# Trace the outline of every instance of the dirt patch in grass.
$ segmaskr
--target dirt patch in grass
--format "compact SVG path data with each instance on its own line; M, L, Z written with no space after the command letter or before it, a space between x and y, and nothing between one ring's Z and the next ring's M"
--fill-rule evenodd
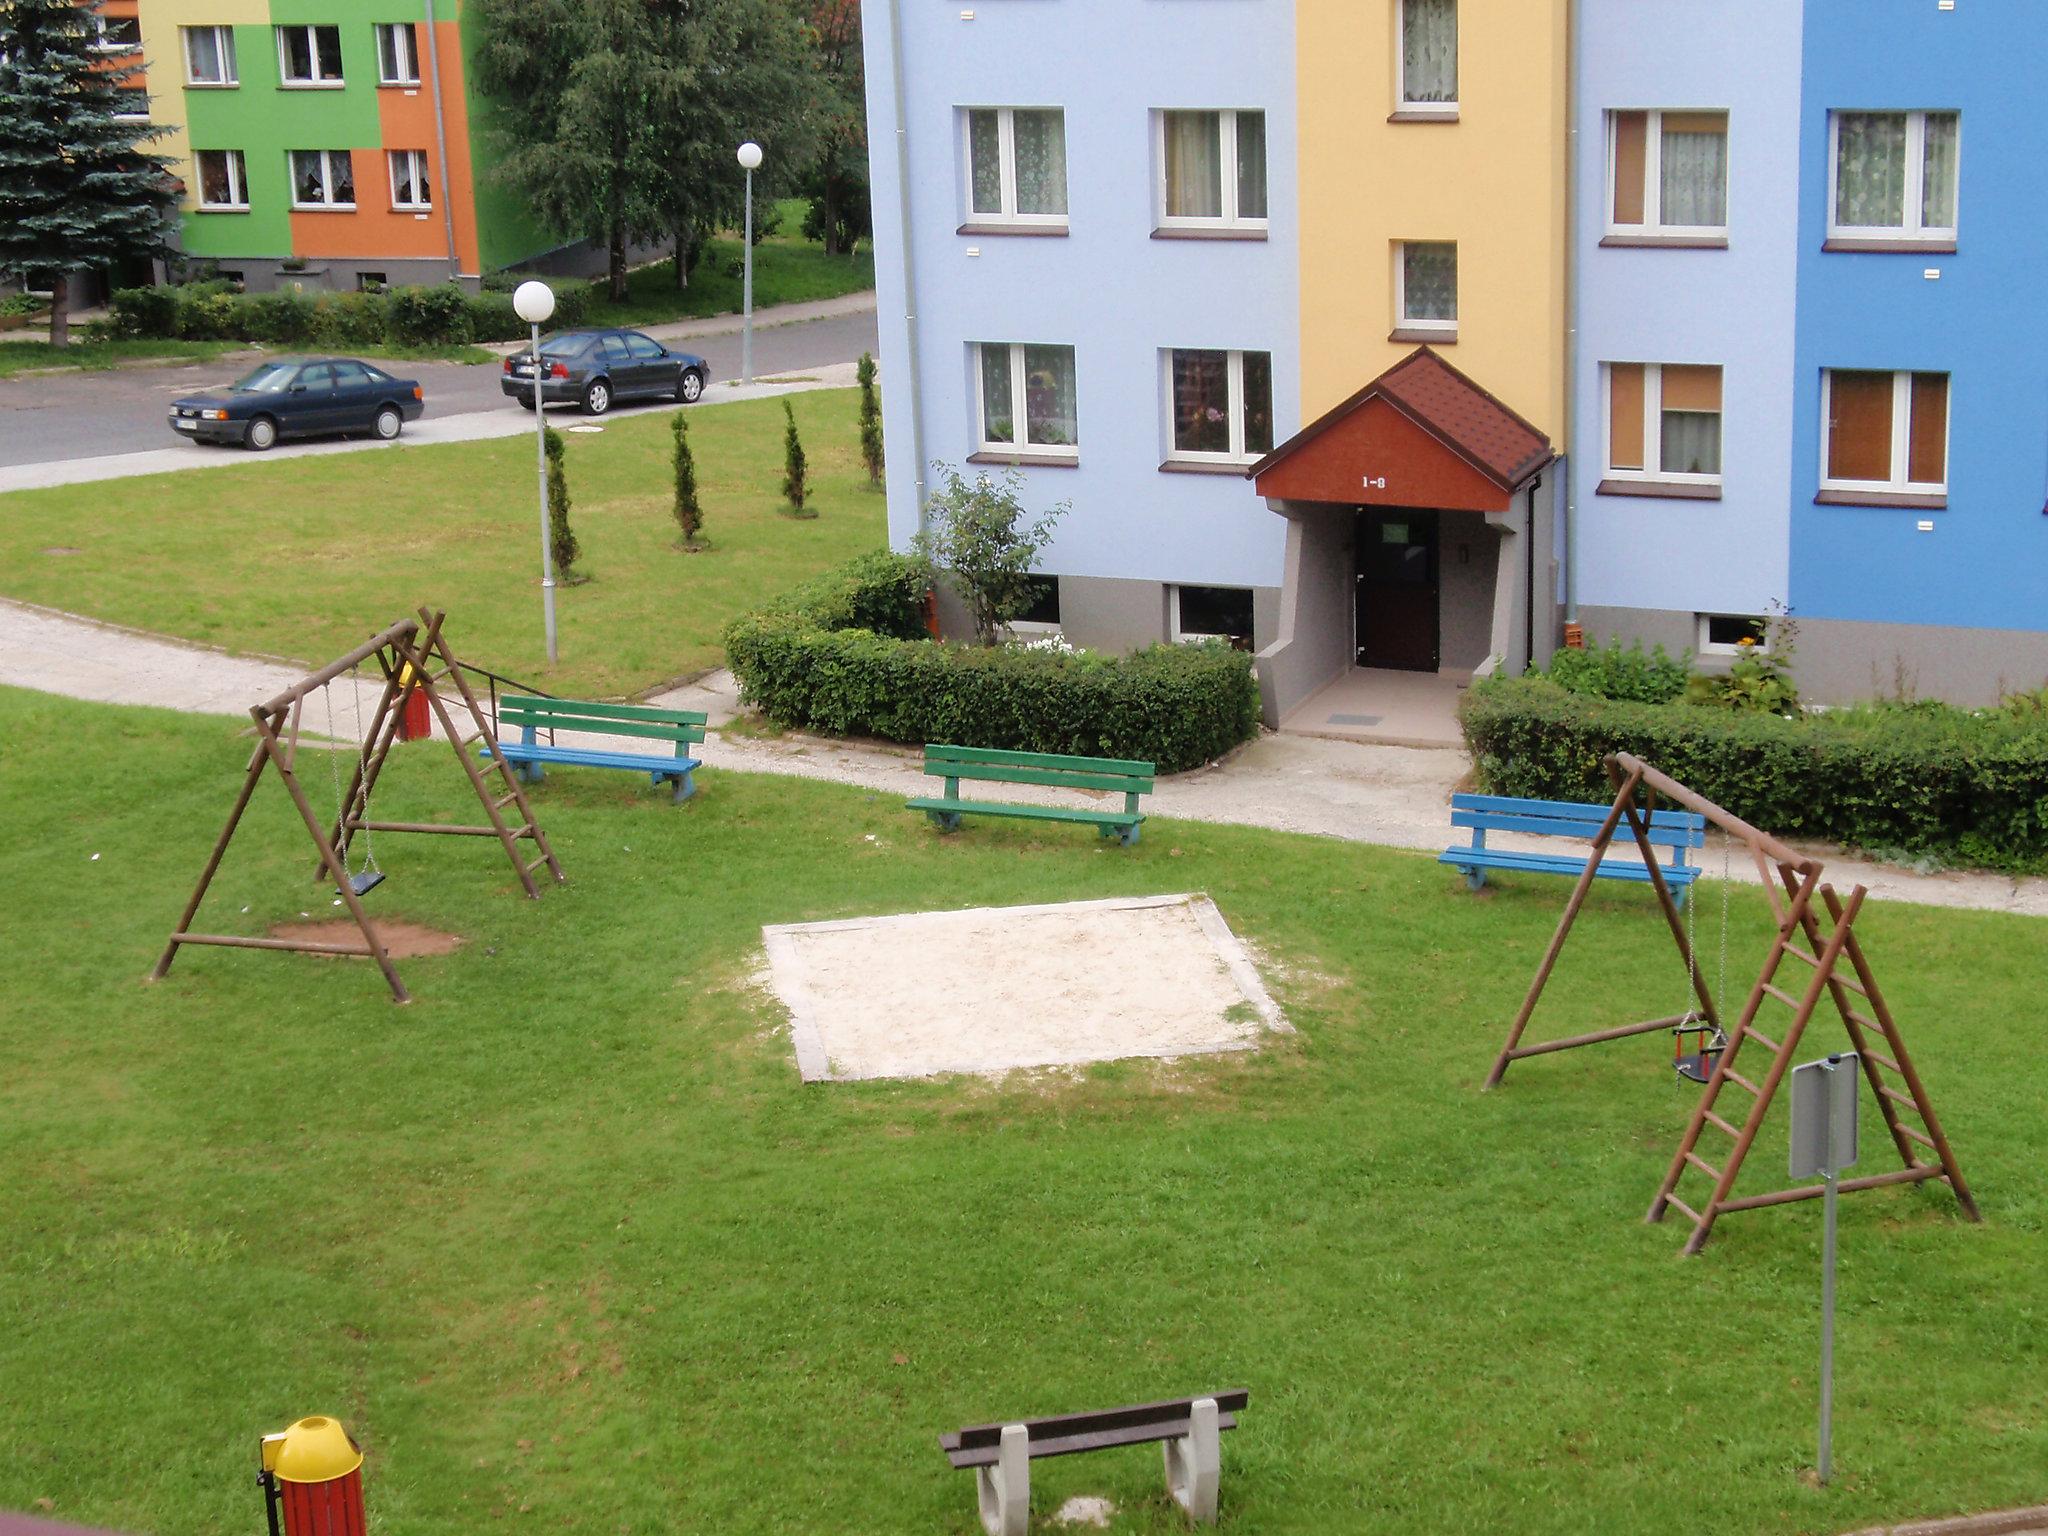
M404 920L380 920L372 922L379 941L393 960L450 954L467 942L463 937ZM352 920L343 918L326 921L279 924L270 931L272 937L304 943L358 943L361 934Z

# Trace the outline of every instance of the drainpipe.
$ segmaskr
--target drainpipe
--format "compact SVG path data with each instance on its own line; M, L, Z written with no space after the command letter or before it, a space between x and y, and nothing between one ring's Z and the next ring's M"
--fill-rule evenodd
M457 248L452 209L453 191L450 176L435 14L434 0L424 0L425 28L438 157L438 172L442 187L440 197L451 276L460 277L460 258Z
M1534 664L1534 595L1536 588L1536 541L1534 537L1537 514L1537 494L1543 483L1543 478L1540 474L1529 485L1524 535L1525 549L1525 649L1524 670Z
M926 531L926 470L919 375L919 335L911 200L910 161L907 128L907 99L899 0L886 0L885 14L890 46L896 158L899 189L900 232L905 293L905 387L909 401L914 494L919 535Z
M1580 144L1577 112L1580 94L1577 0L1566 0L1566 159L1564 193L1564 378L1562 431L1564 438L1562 542L1564 546L1564 602L1566 623L1577 623L1579 533L1576 517L1577 456L1574 438L1576 377L1578 350L1578 264L1576 253Z

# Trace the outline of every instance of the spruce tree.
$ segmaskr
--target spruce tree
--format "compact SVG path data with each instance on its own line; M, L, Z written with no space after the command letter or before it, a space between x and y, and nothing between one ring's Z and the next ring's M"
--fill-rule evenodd
M672 417L674 482L673 514L683 537L685 549L696 550L703 519L698 496L693 455L688 442L686 412L677 410Z
M801 444L792 406L786 397L784 403L786 421L785 444L785 478L783 484L783 492L793 512L799 515L806 515L806 502L808 493L806 456Z
M876 366L872 354L863 352L857 364L857 382L859 390L859 432L861 452L873 485L880 486L884 467L883 435L878 400L875 388Z
M580 547L569 521L570 501L566 480L565 445L561 434L552 427L544 428L545 455L547 462L547 480L550 548L552 563L559 578L568 578L580 553Z
M147 122L120 120L134 93L126 88L140 66L111 66L95 49L97 7L68 0L6 0L0 7L0 273L26 281L32 273L50 273L52 292L51 344L67 345L71 271L155 253L164 245L176 197L167 159L142 147L165 131Z

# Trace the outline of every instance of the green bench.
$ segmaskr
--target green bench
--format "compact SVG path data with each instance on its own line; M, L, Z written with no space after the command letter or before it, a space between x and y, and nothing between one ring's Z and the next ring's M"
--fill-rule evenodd
M673 799L680 802L694 794L693 771L702 764L685 750L704 740L707 717L703 712L634 705L599 703L548 697L505 695L498 701L499 732L510 726L520 728L521 740L499 742L499 751L530 783L542 780L546 764L599 767L649 773L653 784L673 783ZM640 738L673 743L669 754L639 753L561 746L552 737L561 730ZM481 747L478 755L489 757L489 747ZM537 739L543 730L549 734L548 742Z
M1126 847L1138 843L1143 816L1139 809L1139 796L1153 791L1153 763L935 744L925 746L924 773L945 778L944 796L912 798L905 803L909 809L925 812L944 833L957 829L964 815L986 815L1095 825L1102 837L1117 836ZM960 792L961 780L1042 786L1123 794L1121 809L1090 809L963 799Z

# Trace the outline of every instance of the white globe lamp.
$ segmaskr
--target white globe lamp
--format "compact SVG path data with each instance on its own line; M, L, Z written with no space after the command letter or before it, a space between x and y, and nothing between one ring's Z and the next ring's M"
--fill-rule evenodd
M764 157L761 148L756 142L748 141L739 145L737 153L738 163L746 170L750 172L759 168Z
M556 299L548 285L538 280L529 280L520 284L513 294L513 305L518 318L530 324L537 325L549 319L554 309Z

